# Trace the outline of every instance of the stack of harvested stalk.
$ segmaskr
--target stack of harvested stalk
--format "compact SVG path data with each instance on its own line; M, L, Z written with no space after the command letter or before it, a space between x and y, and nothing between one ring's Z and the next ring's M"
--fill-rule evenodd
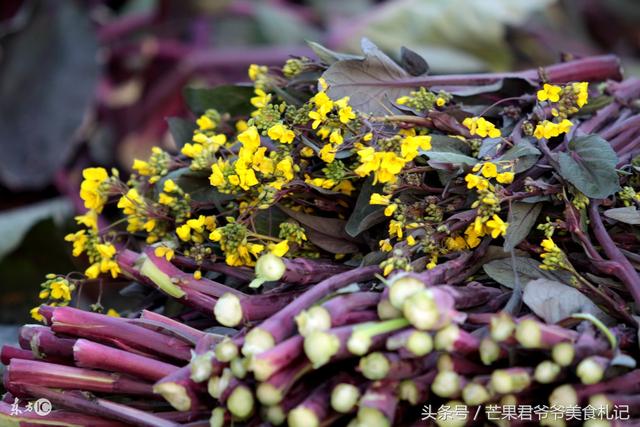
M20 348L3 347L6 394L0 406L0 419L26 424L175 426L179 425L399 426L418 425L637 425L640 421L640 377L636 314L640 296L640 113L640 80L623 80L616 57L583 58L534 70L504 74L428 76L425 61L406 49L398 65L365 40L362 57L345 56L314 45L321 62L293 57L281 70L253 65L248 72L255 85L186 90L187 100L197 116L196 124L176 118L169 122L179 153L156 148L148 161L136 160L129 180L96 167L84 171L80 195L87 212L76 219L85 228L69 236L75 254L87 260L85 274L50 275L42 286L43 305L32 312L47 326L26 325L21 332ZM126 318L68 308L77 288L124 277L148 289L144 310L131 307ZM46 419L26 410L27 401L48 398L55 409ZM165 316L170 298L186 308L173 318Z

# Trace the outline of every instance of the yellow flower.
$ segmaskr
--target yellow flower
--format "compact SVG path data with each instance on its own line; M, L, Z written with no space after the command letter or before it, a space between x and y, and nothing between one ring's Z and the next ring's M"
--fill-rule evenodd
M212 165L211 168L212 172L209 178L210 183L212 186L219 187L225 184L225 178L222 169L226 165L222 159L218 159L218 163Z
M335 159L335 157L337 150L333 145L329 143L322 147L322 148L318 154L318 155L324 162L328 163L332 163Z
M113 308L109 308L106 314L106 315L112 317L121 317L119 313L115 310Z
M280 257L284 256L289 250L288 240L283 240L277 244L273 244L269 245L269 251L273 254L279 257Z
M255 126L251 126L245 131L239 134L237 138L239 142L243 143L243 147L248 149L251 153L255 152L260 145L260 136Z
M379 243L380 249L385 252L390 252L393 248L393 247L390 243L389 239L383 239L385 240L380 240Z
M481 171L482 175L486 178L492 178L497 176L497 168L495 164L491 162L487 162L482 165Z
M580 82L578 83L573 83L573 89L577 94L577 98L576 102L578 107L580 108L587 104L588 98L588 82Z
M390 196L383 195L378 193L373 193L370 198L369 204L372 205L385 205L385 206L390 204Z
M76 257L80 256L86 249L86 244L88 241L88 237L85 233L85 230L79 230L79 232L67 234L64 239L67 241L73 242L73 256Z
M100 167L95 168L88 168L83 170L83 177L84 179L81 184L80 192L80 196L83 201L86 208L95 210L97 213L101 213L104 206L107 200L107 196L100 188L102 183L108 179L108 175L105 169Z
M541 242L541 246L546 250L544 251L550 252L554 251L557 247L554 241L550 238L546 238Z
M339 129L336 129L331 132L329 140L332 143L338 145L342 144L344 140L343 139L342 135Z
M100 274L100 263L94 263L85 270L85 274L89 279L93 279L97 278Z
M98 219L97 212L93 210L88 210L84 215L76 216L75 219L77 223L82 225L95 231L99 230L98 229Z
M199 129L203 131L215 129L216 125L216 123L210 119L207 115L201 115L196 121L197 126L198 125Z
M181 148L181 153L190 158L194 158L198 156L203 150L204 149L203 145L199 144L195 144L187 143Z
M155 248L154 253L157 257L165 258L168 262L169 261L173 258L175 253L173 249L167 246L159 246Z
M559 123L555 123L545 120L537 125L534 131L534 135L538 140L543 138L547 139L558 136L569 131L573 124L570 120L566 119Z
M405 160L410 161L414 159L419 153L418 149L425 150L431 150L431 136L425 135L420 135L418 136L408 136L401 141L401 155Z
M235 165L235 170L236 174L229 177L229 181L240 187L244 190L248 190L250 187L260 184L256 176L254 170L246 167L246 164L238 160ZM237 179L231 179L235 176Z
M169 193L174 192L178 190L178 187L173 180L169 179L167 179L164 183L163 187L163 191Z
M392 237L396 237L400 240L403 236L403 227L401 221L391 220L389 224L389 235Z
M144 176L148 176L153 174L153 169L149 163L135 158L132 167L132 169L136 170L140 175Z
M491 220L487 221L486 224L487 227L490 231L491 237L495 239L499 236L504 236L506 233L508 227L508 223L505 223L498 215L494 214Z
M480 238L478 238L482 236L478 233L477 233L475 229L474 224L470 224L465 231L465 238L466 244L470 247L468 248L473 248L477 247L480 243L481 242Z
M293 160L290 156L277 163L276 167L276 172L280 174L288 182L294 179L294 175Z
M446 247L451 251L458 251L463 250L467 248L467 243L463 237L461 236L456 236L454 237L448 237L445 242Z
M408 96L402 96L396 99L396 103L400 105L405 105L411 98Z
M266 147L260 147L255 153L252 160L252 165L253 169L260 172L266 176L271 175L275 169L273 160L270 158L265 156L266 151Z
M116 252L116 247L109 243L105 243L103 244L98 244L97 243L96 248L98 252L102 258L110 259L114 256Z
M335 102L336 106L340 109L338 111L339 121L344 124L348 124L352 120L356 118L356 114L352 111L352 107L348 105L349 97L347 96Z
M429 263L427 263L426 268L429 270L435 268L437 264L438 257L437 255L433 255Z
M310 111L308 114L309 118L313 119L312 125L312 129L317 129L320 124L324 121L325 117L324 115L317 111Z
M559 86L547 84L545 83L542 89L537 92L537 99L542 102L547 100L551 102L558 102L560 98L560 94L563 89Z
M268 129L268 135L271 139L279 141L283 143L291 143L295 137L295 133L282 124L278 123Z
M315 153L311 147L305 146L300 150L300 155L303 157L308 158L313 157L314 153Z
M195 280L200 280L202 277L202 272L200 270L196 270L193 274Z
M264 108L271 100L271 94L266 93L266 92L261 89L255 88L254 92L256 96L252 97L250 101L253 106L257 108Z
M310 99L315 104L317 108L319 113L324 117L333 109L334 104L333 102L324 91L319 92Z
M163 192L159 194L159 197L158 202L163 205L170 206L171 206L176 202L176 198L169 195Z
M497 174L496 179L500 184L508 184L513 182L514 177L514 173L512 172L503 172Z
M463 120L463 125L469 129L471 135L477 135L483 137L497 138L501 136L500 130L496 128L494 124L481 117L468 117Z
M248 129L248 125L246 121L244 120L238 120L235 124L236 131L239 133L240 132L242 132Z
M341 180L336 186L331 189L334 191L339 192L347 195L350 196L355 189L355 188L351 182L352 181L346 180Z
M30 314L33 319L37 321L43 321L44 319L44 318L39 312L39 310L40 306L36 306L38 307L35 307L30 310Z
M268 72L268 68L266 66L262 66L255 64L251 64L248 69L248 74L249 78L253 81L256 81L260 76L265 74Z
M470 189L476 188L481 191L487 189L489 185L488 181L480 176L472 174L468 174L465 176L465 180L467 183L467 188Z
M393 215L393 213L397 210L398 206L398 205L394 203L387 206L384 211L384 215L388 217Z
M176 233L181 240L186 242L190 240L191 238L191 229L189 225L188 224L184 224L176 228Z
M71 301L71 296L70 289L68 283L64 280L58 280L50 283L51 294L52 298L57 299L62 299L66 301Z
M408 245L410 246L414 246L416 243L416 241L414 237L410 235L408 235L406 240Z
M444 98L440 97L439 96L436 100L436 105L439 107L441 107L445 105L446 104L446 100Z

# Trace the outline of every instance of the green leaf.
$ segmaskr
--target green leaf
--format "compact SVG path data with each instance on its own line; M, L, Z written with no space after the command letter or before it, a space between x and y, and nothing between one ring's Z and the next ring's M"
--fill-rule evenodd
M71 204L66 198L56 198L53 199L14 209L6 211L0 213L0 241L0 260L19 246L22 240L29 230L37 223L48 218L53 218L56 222L60 222L72 215L73 211Z
M322 233L307 226L306 234L309 241L320 248L328 252L336 254L342 254L355 253L359 252L359 247L351 241Z
M558 173L588 197L598 199L606 198L620 189L618 175L616 171L617 157L615 152L607 141L596 135L589 135L573 139L569 143L567 152L562 152L557 154Z
M76 147L74 135L86 117L87 111L94 99L96 83L99 71L96 53L98 49L96 37L86 9L78 2L33 1L24 3L32 10L27 19L26 25L16 32L3 36L0 48L2 55L0 71L0 139L3 143L0 158L0 181L8 187L15 190L42 188L50 183L55 173L66 163Z
M401 53L400 64L403 69L413 76L417 76L426 74L430 70L427 61L423 57L412 50L402 45L401 49Z
M609 209L603 212L605 216L614 220L628 224L636 225L640 225L640 212L633 206L619 208Z
M374 187L372 183L372 178L368 178L361 188L354 209L345 226L345 230L350 236L355 237L366 230L379 223L385 221L384 211L384 207L377 205L372 205L368 203L373 192L380 191L380 188Z
M362 50L365 55L364 59L355 59L341 60L331 65L322 75L329 86L326 93L333 99L339 99L345 96L349 96L351 105L357 110L363 113L378 115L386 115L398 110L392 104L399 97L408 94L412 88L402 87L395 87L391 85L399 79L404 79L411 76L409 74L368 40L362 39Z
M460 139L438 134L432 134L431 137L431 150L427 151L421 151L421 154L428 154L431 152L448 152L469 155L471 154L471 147L466 143Z
M519 202L513 202L508 215L508 226L504 244L504 251L509 252L515 248L521 241L525 239L533 227L542 208L542 203L537 203L535 204Z
M470 157L466 155L452 152L445 152L427 151L426 154L429 158L429 159L437 162L442 163L450 164L459 166L464 165L472 166L478 163L477 159Z
M177 117L171 117L167 119L170 132L174 140L176 146L179 150L187 143L192 141L193 133L197 128L197 126L194 122Z
M295 211L280 205L278 207L289 216L299 222L307 228L307 230L313 230L324 235L338 239L345 239L348 241L354 241L345 231L346 221L338 218L330 218L317 216Z
M557 281L551 280L544 278L529 281L525 286L523 296L523 301L535 314L543 319L548 323L555 323L570 316L575 313L588 313L593 315L600 320L610 320L610 318L601 310L586 296L574 288Z
M367 14L366 25L354 25L344 45L354 52L361 37L367 37L380 46L384 51L395 52L402 46L407 46L428 60L433 73L485 71L488 69L503 70L511 68L513 60L508 37L508 29L512 27L517 28L527 21L533 13L543 10L553 0L494 0L490 2L479 0L404 0L400 1L380 3Z
M254 93L254 89L250 86L228 85L222 85L214 88L207 88L185 87L183 91L183 95L190 110L196 114L202 114L208 109L214 109L221 113L228 113L232 116L246 115L250 113L253 107L249 102Z
M512 147L497 160L500 161L515 160L515 173L520 173L527 170L536 164L541 153L539 150L526 140L524 140Z
M520 282L524 284L532 280L543 278L568 283L570 276L568 273L561 271L555 271L543 270L539 268L540 262L533 259L525 257L515 257L515 269L519 277ZM500 284L509 288L513 288L515 284L514 273L510 257L494 260L484 265L483 268L487 275Z
M307 43L319 59L325 64L330 65L338 61L345 60L362 60L364 57L355 55L337 52L329 49L323 46L318 43L311 41L307 41Z
M253 224L258 233L274 237L279 236L279 225L287 220L289 216L276 206L271 206L270 208L258 210L253 217Z

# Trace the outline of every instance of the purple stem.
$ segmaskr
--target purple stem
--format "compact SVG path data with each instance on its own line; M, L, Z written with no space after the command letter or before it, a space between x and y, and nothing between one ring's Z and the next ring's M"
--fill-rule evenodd
M199 396L204 390L203 386L195 382L191 379L191 368L189 364L183 367L175 370L172 373L156 382L153 387L154 392L162 395L177 411L191 411L200 406L200 400Z
M207 335L207 334L197 329L191 327L183 323L149 310L143 310L139 319L127 319L132 323L146 327L150 327L159 332L167 333L181 338L194 344Z
M170 282L171 287L178 290L181 294L180 296L174 295L177 300L209 316L212 316L212 310L217 300L197 290L187 287L180 287ZM128 250L123 250L118 253L117 261L122 271L128 274L138 282L149 285L157 289L162 290L161 286L156 283L148 277L142 275L136 265L141 254ZM164 276L169 278L171 280L169 276Z
M294 317L303 310L308 308L320 299L337 290L352 283L371 279L382 270L377 266L369 266L367 267L357 268L328 278L314 286L302 294L296 299L259 325L256 329L258 329L269 334L273 340L274 344L280 342L294 333L295 329Z
M626 286L635 301L636 306L640 306L640 277L635 270L629 261L618 248L607 231L598 212L599 201L591 200L589 207L589 216L594 234L609 259L618 263L621 266L614 273Z
M298 334L283 341L272 348L252 357L251 363L252 369L256 377L260 381L265 381L277 372L284 369L297 358L300 356L303 350L303 344L304 338Z
M20 345L24 348L30 348L34 354L38 359L64 360L69 361L73 361L73 347L76 339L65 338L61 338L55 335L49 327L36 325L25 325L20 330Z
M76 364L78 367L99 369L105 371L111 371L124 373L147 380L156 381L176 371L178 367L173 365L96 343L83 339L78 339L73 347L73 353Z
M69 307L59 307L54 310L52 318L52 331L90 339L123 342L126 346L136 348L144 352L150 351L174 359L188 361L191 357L191 346L183 341L130 323L120 318L116 318L100 314L87 312Z
M104 427L125 427L128 425L118 421L109 420L81 413L64 410L53 410L44 417L32 411L27 411L25 407L18 408L20 411L19 415L13 412L14 408L12 403L0 402L0 425L14 426L30 426L28 427L59 425L62 426L81 426Z
M8 365L12 359L37 360L33 354L30 350L26 350L8 345L3 345L0 351L0 362L4 365Z
M20 387L26 384L65 389L79 389L97 392L145 395L153 396L152 385L115 374L43 362L19 359L13 359L7 368L6 373L9 384L14 384Z
M48 399L55 405L85 413L97 415L103 417L121 421L129 425L149 427L178 427L180 424L165 420L150 413L146 412L104 399L93 396L88 396L84 393L79 391L61 391L40 386L30 385L25 385L25 389L30 395Z

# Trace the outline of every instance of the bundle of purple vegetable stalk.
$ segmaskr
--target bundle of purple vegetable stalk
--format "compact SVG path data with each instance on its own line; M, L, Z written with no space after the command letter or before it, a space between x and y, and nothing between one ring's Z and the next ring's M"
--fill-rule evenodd
M75 219L82 228L67 237L85 271L48 275L40 293L44 304L31 312L43 324L23 326L19 346L2 348L5 394L0 406L0 420L16 425L257 426L364 426L567 425L612 426L640 424L640 380L637 307L640 302L640 80L623 78L618 59L612 56L574 58L537 69L510 73L430 76L426 61L406 48L397 63L364 39L362 56L336 53L314 44L317 59L293 57L281 67L250 66L251 85L185 89L185 98L195 117L169 119L174 146L154 148L148 160L135 160L131 172L86 168L78 199L86 210ZM81 288L125 281L143 297L140 304L103 314L99 302L87 310L71 307ZM44 417L27 409L38 398L50 401L54 410Z

